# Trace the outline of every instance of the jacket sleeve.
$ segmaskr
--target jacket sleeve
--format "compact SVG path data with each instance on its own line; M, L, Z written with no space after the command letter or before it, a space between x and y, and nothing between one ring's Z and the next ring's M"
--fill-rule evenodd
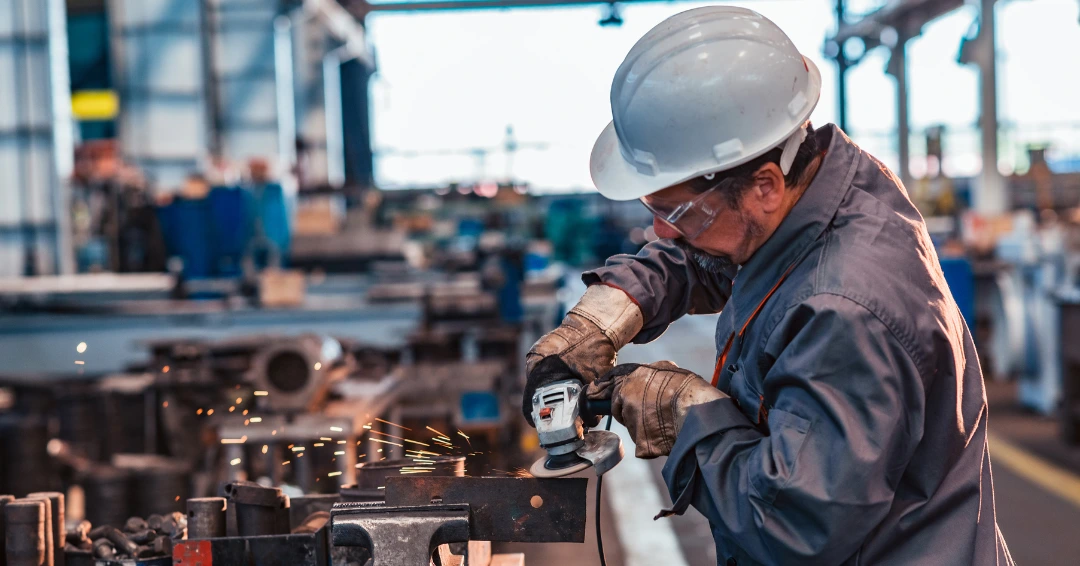
M686 488L690 503L708 517L723 547L736 547L754 560L769 564L838 564L854 555L866 537L887 514L901 476L922 433L924 388L917 369L906 349L877 317L851 300L833 295L815 295L790 310L766 341L765 355L776 359L764 378L764 395L768 435L761 433L730 398L691 408L662 473L674 501Z
M670 240L651 241L635 255L622 254L610 257L604 267L583 273L582 278L586 285L603 284L623 290L642 310L645 325L632 342L646 343L658 338L670 324L685 314L708 314L720 312L730 295L735 267L725 273L712 273L701 269L696 262Z

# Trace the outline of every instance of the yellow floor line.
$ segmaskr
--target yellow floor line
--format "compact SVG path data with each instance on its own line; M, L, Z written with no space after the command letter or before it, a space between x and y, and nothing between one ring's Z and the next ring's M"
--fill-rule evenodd
M988 440L992 464L999 464L1003 465L1016 474L1080 508L1080 477L1076 474L1056 466L990 433Z

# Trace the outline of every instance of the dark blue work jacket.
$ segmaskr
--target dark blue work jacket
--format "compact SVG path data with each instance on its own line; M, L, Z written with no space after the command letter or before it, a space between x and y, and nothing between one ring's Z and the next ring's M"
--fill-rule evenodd
M730 398L692 408L662 472L674 500L688 501L709 519L721 564L1012 565L1012 560L997 526L987 435L987 406L982 375L971 335L948 289L924 223L896 176L832 125L817 131L827 153L813 182L767 242L737 271L722 275L706 272L669 240L648 243L639 254L612 256L605 267L584 274L586 284L604 283L623 289L641 306L646 324L634 342L650 342L683 314L721 312L716 334L718 352L734 334L727 360L717 369L719 386Z

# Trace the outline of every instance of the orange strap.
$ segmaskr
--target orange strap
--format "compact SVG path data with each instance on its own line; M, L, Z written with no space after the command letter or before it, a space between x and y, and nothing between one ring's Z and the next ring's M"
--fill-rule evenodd
M738 332L738 336L741 338L749 325L756 317L760 312L765 304L783 282L796 265L792 264L784 273L777 282L760 302L747 320ZM727 357L736 334L732 333L729 337L715 367L711 382L713 388L718 385L719 378L725 365Z

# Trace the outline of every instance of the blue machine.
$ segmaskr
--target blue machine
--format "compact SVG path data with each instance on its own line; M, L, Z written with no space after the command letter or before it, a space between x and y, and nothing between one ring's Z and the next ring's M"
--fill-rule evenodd
M975 323L975 280L971 263L967 257L940 257L940 264L949 288L959 308L962 315L970 327Z

